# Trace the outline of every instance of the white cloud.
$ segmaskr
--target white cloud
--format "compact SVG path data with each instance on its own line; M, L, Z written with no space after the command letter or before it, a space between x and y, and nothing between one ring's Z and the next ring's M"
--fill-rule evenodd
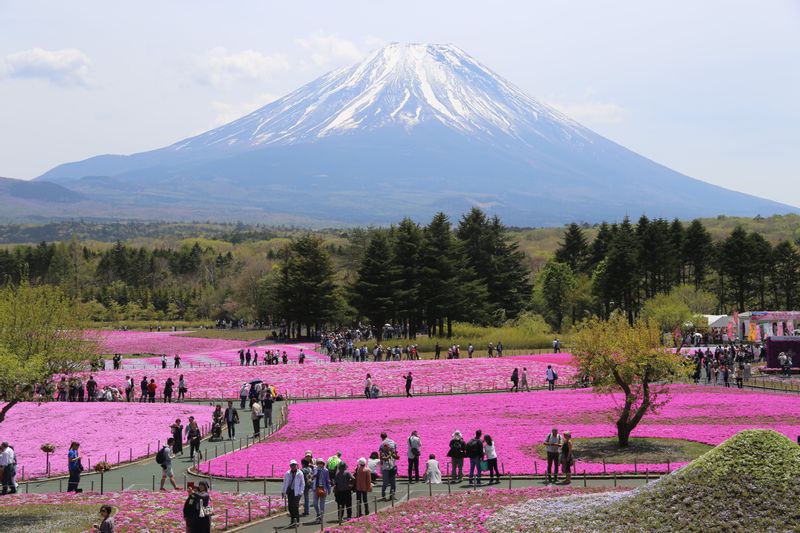
M275 95L268 93L263 93L252 100L244 102L232 103L217 101L212 102L212 108L216 114L214 127L220 126L228 123L240 118L277 99Z
M326 66L336 64L349 64L361 60L366 53L355 43L347 39L341 38L333 34L327 34L318 31L305 38L299 38L294 41L310 53L312 63L317 66Z
M55 84L63 86L90 86L89 70L91 65L91 60L80 50L73 48L69 48L57 50L46 50L39 47L21 51L7 55L0 64L0 74L10 78L43 79Z
M579 122L594 123L618 123L623 120L625 113L625 109L618 105L613 103L597 102L583 102L563 103L549 102L550 105L571 118Z
M284 54L266 54L250 49L237 52L229 52L225 47L217 47L210 50L202 60L198 61L201 73L200 79L218 87L224 86L240 80L261 81L278 72L289 70L289 62Z

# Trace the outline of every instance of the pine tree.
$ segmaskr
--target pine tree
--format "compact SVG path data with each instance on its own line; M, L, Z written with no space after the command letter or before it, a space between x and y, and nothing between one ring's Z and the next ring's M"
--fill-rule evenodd
M604 221L598 228L598 232L589 249L589 256L586 271L591 272L604 260L608 252L612 238L616 230L616 225L610 225Z
M459 274L459 269L456 260L457 255L456 244L451 232L450 222L447 216L441 212L436 214L428 225L422 230L424 235L420 257L421 268L420 287L420 302L423 306L425 318L431 332L436 327L440 336L444 334L444 325L445 319L450 317L457 311Z
M697 218L690 223L686 231L683 243L682 254L685 260L685 264L689 268L695 288L700 289L705 280L707 272L713 263L714 259L713 242L711 236L701 222Z
M782 307L787 310L794 309L797 303L797 296L798 284L800 284L800 255L792 244L788 241L783 240L775 248L773 252L774 265L771 277L773 288L776 307Z
M319 328L331 317L335 315L338 301L335 292L334 271L330 256L323 246L322 240L317 237L307 235L292 242L286 250L280 269L276 290L276 297L280 303L279 308L286 319L297 324L298 333L302 325L306 325L306 332L310 335L312 326Z
M397 281L395 288L395 302L398 317L407 324L410 338L414 338L419 328L421 312L420 305L420 257L422 245L422 231L418 225L409 218L404 218L393 232L393 248L392 252Z
M631 324L635 318L638 296L638 288L640 277L640 267L638 263L638 248L635 232L627 216L616 230L610 243L607 256L602 264L602 269L595 275L597 286L595 292L599 295L608 309L621 309L626 315Z
M582 229L578 224L573 222L567 228L564 235L564 239L555 253L555 261L568 264L573 272L579 272L583 271L589 258L589 245Z
M372 235L364 257L357 272L357 277L352 289L354 304L360 315L366 317L372 326L378 329L378 342L382 341L382 332L383 326L394 314L394 300L396 280L394 275L393 260L389 243L386 233L378 230Z
M469 213L463 216L456 231L456 236L460 241L463 259L467 267L475 273L473 277L467 270L462 273L466 281L474 281L473 292L481 290L481 285L485 286L487 294L487 303L486 312L493 317L515 318L523 308L530 294L530 284L528 280L528 271L523 253L519 251L517 243L511 241L508 237L506 228L496 215L489 220L479 208L473 208ZM475 293L472 300L479 299Z
M553 328L560 333L564 317L570 308L570 295L576 286L576 281L572 270L568 264L555 261L548 261L540 272L541 280L541 292L547 310L548 320Z

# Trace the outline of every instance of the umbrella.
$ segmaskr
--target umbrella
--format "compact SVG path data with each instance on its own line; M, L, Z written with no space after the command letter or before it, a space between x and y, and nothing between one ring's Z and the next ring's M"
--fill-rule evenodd
M250 381L250 384L253 385L262 383L263 381L259 379L254 380Z

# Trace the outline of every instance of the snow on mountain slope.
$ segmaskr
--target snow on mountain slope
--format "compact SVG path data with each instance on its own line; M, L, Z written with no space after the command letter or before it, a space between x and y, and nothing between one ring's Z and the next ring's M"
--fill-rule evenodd
M324 137L396 125L410 130L421 123L436 121L465 135L501 142L535 142L543 138L552 142L590 143L595 134L549 107L538 102L495 74L457 47L450 45L393 43L374 52L360 63L330 73L240 119L195 137L179 142L168 148L177 151L198 151L210 148L250 149L264 145L281 145L299 142L311 142Z

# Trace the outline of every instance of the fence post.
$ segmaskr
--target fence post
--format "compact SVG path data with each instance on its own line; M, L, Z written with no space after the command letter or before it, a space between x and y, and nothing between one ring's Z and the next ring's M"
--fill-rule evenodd
M228 527L228 510L226 507L225 514L225 528L227 531Z
M635 474L638 473L637 466L637 461L638 460L634 459L634 472Z
M583 473L583 477L584 487L587 487L587 481L586 472L584 469Z
M152 475L152 491L155 492L155 475Z
M252 521L251 508L251 503L252 502L248 501L248 522Z
M121 477L121 490L119 491L124 492L124 477Z
M603 469L603 474L606 475L606 463L605 458L602 459Z

